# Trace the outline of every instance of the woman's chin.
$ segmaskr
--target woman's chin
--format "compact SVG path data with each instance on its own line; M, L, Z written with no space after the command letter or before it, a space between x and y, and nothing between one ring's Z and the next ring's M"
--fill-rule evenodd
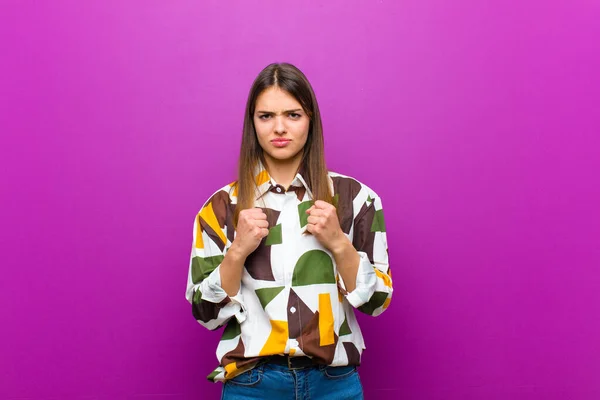
M289 151L274 151L276 152L271 152L267 153L269 159L270 158L273 162L280 163L287 163L292 162L301 158L301 156L300 152L293 153Z

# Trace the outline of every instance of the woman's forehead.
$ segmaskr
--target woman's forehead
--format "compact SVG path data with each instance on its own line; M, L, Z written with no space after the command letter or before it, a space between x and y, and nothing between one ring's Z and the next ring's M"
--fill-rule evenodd
M270 87L262 92L257 98L255 110L260 111L269 111L276 112L295 109L302 109L301 104L289 93L277 87Z

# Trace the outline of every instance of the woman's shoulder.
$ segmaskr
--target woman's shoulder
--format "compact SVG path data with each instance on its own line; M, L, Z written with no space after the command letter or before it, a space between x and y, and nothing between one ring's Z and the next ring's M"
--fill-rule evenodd
M209 207L213 208L218 207L229 206L236 203L237 195L237 181L226 185L222 187L217 190L211 195L208 198L203 204L201 208L202 209Z
M332 171L328 171L328 175L332 181L333 184L334 194L349 194L354 198L358 197L373 198L378 197L377 193L370 187L366 184L351 176Z

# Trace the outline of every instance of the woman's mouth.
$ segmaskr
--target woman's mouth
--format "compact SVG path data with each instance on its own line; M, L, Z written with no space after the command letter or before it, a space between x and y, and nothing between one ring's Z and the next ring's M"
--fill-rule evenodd
M291 141L292 140L286 139L274 139L270 142L276 147L284 147L288 145Z

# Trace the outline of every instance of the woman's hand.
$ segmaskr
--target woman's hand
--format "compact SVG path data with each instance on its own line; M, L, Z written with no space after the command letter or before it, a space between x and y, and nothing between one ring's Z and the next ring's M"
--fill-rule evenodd
M232 249L237 250L243 258L245 258L254 251L259 245L262 239L268 235L269 231L269 224L267 220L267 215L259 208L244 209L240 212L236 232L236 236L232 245Z
M347 245L349 241L341 229L337 214L336 208L332 205L324 201L318 200L307 210L308 218L307 231L311 233L322 245L335 254L341 251Z

